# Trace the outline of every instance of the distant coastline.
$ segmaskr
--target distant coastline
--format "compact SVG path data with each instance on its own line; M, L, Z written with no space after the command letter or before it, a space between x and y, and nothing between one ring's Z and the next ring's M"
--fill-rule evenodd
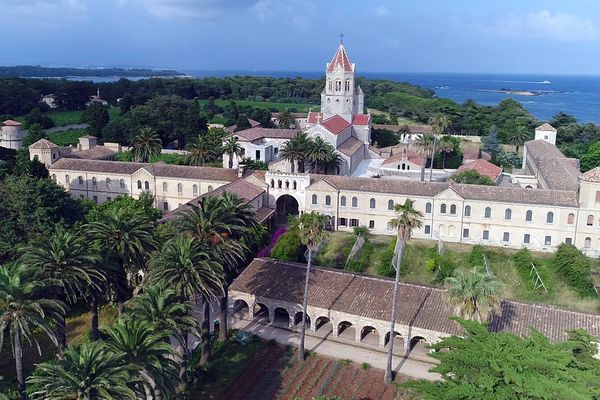
M136 68L77 68L55 67L29 66L25 65L23 66L0 66L0 77L50 78L66 78L70 79L83 78L139 78L162 77L182 77L186 75L175 70Z
M500 93L518 96L540 96L552 93L559 93L556 91L550 91L528 90L520 90L504 88L499 89L473 89L473 91L482 92Z

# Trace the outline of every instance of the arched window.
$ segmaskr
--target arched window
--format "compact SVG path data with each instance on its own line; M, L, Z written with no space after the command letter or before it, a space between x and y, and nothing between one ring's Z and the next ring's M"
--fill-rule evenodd
M464 216L469 217L471 216L471 207L472 206L469 205L465 206L464 215Z
M199 185L195 184L193 186L193 195L196 196L198 195L198 186Z
M142 188L142 184L141 180L138 180L137 183L137 188L141 190Z
M328 194L325 199L325 204L326 206L330 206L331 204L331 198Z
M571 225L574 224L574 215L573 213L569 213L568 216L567 220L567 224Z
M313 205L317 205L318 201L318 198L316 194L313 194L312 197L312 203Z
M183 190L182 185L183 184L179 183L177 185L177 190L179 194L181 194Z
M288 190L289 190L289 181L286 180L285 183L285 189Z
M486 207L484 211L484 218L491 218L491 209L490 207Z
M163 182L162 187L163 192L167 192L168 190L168 184L167 182Z
M591 247L591 239L590 237L586 237L584 241L584 248L586 249L590 249Z
M450 214L452 215L456 215L456 205L452 204L450 207Z
M587 217L587 221L586 225L589 226L593 226L593 222L594 218L593 215L588 215Z
M270 181L271 185L271 188L275 188L275 183L274 179L271 179L271 183Z
M65 177L65 182L68 186L70 183L70 176L67 174Z
M328 89L331 91L333 89L332 82L331 80L328 80Z
M390 199L389 201L388 199L388 210L394 210L395 208L394 200Z
M554 216L553 212L548 212L547 215L547 220L546 218L547 223L551 224L552 222L553 224L553 220Z
M447 205L445 204L441 204L440 207L440 213L445 214L447 213Z
M92 177L92 185L93 187L97 187L97 181L96 177Z
M532 220L532 212L531 210L527 210L526 215L526 220L527 222L531 222Z
M340 90L341 92L342 84L341 80L336 80L335 83L335 91L339 92Z
M294 180L292 185L293 189L293 190L297 190L297 182Z
M110 178L106 178L106 187L109 188L110 188L111 184L111 180Z
M355 208L359 205L357 205L358 202L357 197L352 197L352 207L356 207Z
M346 205L346 198L345 196L341 196L340 201L340 206L345 207Z
M150 190L150 185L148 181L145 181L144 184L145 190Z
M370 204L370 208L372 209L376 208L376 200L373 198L371 198L369 204Z
M123 188L121 189L125 188L125 183L123 179L120 179L120 188Z
M280 180L277 181L278 187L278 189L282 189L282 181Z
M432 212L432 203L428 202L427 204L426 202L426 213L429 214Z
M504 215L505 220L510 220L512 217L512 210L509 208L508 207L505 211L505 217Z
M214 186L210 185L208 187L208 192L212 192L213 191L213 187Z
M403 163L401 165L401 170L406 170L406 165L407 164Z
M345 91L348 92L351 90L351 82L348 78L345 82Z
M56 174L52 174L52 180L56 181Z

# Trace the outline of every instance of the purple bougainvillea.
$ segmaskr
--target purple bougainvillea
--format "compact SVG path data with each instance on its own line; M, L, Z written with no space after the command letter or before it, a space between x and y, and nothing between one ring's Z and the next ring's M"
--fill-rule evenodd
M281 236L287 231L287 227L279 227L272 235L272 237L270 243L264 248L258 251L257 256L258 257L269 257L273 248Z

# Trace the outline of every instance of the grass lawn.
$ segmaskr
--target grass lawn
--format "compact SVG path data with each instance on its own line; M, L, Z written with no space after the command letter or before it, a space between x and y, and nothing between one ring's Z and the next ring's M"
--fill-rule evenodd
M39 355L35 346L29 348L26 342L23 347L25 375L29 375L35 364L54 358L56 354L57 350L53 343L45 335L37 334L42 354ZM67 332L68 344L79 344L88 338L91 325L91 313L88 312L75 317L69 318L67 322ZM4 377L2 384L5 386L0 386L0 393L6 387L16 387L15 363L7 337L5 337L5 341L2 351L3 356L0 360L0 376ZM101 327L110 325L115 321L117 314L117 308L112 306L106 306L101 309L99 315L99 323Z
M356 237L353 233L345 232L336 232L330 236L328 242L319 254L315 260L316 264L324 267L344 269L345 264L348 256L355 241Z
M250 106L258 108L263 108L268 109L274 112L278 112L287 109L294 112L308 112L310 108L314 111L319 111L320 106L316 105L312 105L304 103L290 103L268 102L253 101L241 100L233 100L237 105L242 106ZM221 107L224 107L230 103L230 100L215 99L215 104ZM209 100L198 100L200 106L204 106Z
M59 146L64 146L77 145L79 141L79 138L88 134L86 129L70 129L70 130L59 132L53 133L48 135L48 139Z

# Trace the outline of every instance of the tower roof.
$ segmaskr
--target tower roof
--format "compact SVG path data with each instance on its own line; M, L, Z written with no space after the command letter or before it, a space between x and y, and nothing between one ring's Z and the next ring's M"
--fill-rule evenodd
M5 121L2 123L6 126L21 126L21 123L17 122L18 121L10 120L10 119Z
M546 131L557 132L557 129L547 123L545 123L535 128L535 130L540 131Z
M41 139L29 146L29 149L48 149L56 148L60 147L46 139Z
M343 43L340 44L335 54L330 63L327 64L327 71L332 72L340 66L344 71L349 72L354 72L354 69L350 61Z

